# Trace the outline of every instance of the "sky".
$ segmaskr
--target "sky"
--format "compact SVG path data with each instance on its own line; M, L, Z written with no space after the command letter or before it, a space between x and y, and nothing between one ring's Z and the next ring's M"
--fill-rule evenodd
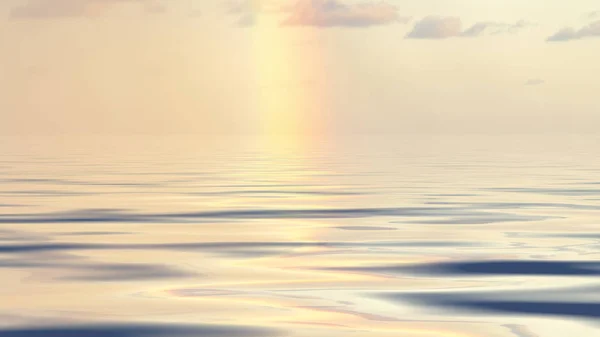
M283 133L319 134L387 133L547 133L558 132L595 133L600 122L600 3L596 0L390 0L386 1L310 0L3 0L0 4L0 133L20 135L55 134L232 134Z

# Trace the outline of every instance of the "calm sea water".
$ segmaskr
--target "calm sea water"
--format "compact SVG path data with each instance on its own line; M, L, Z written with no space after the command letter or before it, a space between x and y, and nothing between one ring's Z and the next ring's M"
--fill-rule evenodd
M417 336L421 337L598 336L600 312L600 137L587 136L406 136L398 137L359 137L343 140L297 139L287 145L274 140L257 145L247 138L151 137L2 137L0 147L0 336L55 337L242 337L283 336L316 337Z

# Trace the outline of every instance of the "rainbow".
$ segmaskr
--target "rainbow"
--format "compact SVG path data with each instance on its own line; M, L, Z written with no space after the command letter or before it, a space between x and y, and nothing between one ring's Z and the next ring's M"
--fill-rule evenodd
M254 60L256 64L256 108L258 112L260 133L271 143L283 145L294 145L293 143L310 139L323 132L324 91L325 83L323 60L324 56L322 38L315 27L287 27L282 23L282 15L266 13L260 8L255 8L250 28L252 32ZM255 2L256 6L261 5Z

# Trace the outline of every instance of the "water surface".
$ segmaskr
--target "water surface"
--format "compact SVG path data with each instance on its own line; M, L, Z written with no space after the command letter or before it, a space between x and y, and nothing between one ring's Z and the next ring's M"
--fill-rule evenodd
M439 136L357 137L341 140L298 140L294 144L254 143L246 138L166 137L3 137L0 152L0 336L166 337L189 336L229 337L272 336L466 336L482 337L596 335L600 316L600 231L600 160L597 136Z

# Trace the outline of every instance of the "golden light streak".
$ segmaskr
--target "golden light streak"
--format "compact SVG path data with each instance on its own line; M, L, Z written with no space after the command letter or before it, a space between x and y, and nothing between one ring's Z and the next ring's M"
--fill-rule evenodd
M256 14L252 25L257 82L256 104L260 118L260 132L270 147L289 152L294 152L296 148L310 141L314 136L323 132L323 124L319 117L324 109L323 94L324 87L323 70L323 51L318 30L311 28L296 28L281 26L281 16L269 14Z

